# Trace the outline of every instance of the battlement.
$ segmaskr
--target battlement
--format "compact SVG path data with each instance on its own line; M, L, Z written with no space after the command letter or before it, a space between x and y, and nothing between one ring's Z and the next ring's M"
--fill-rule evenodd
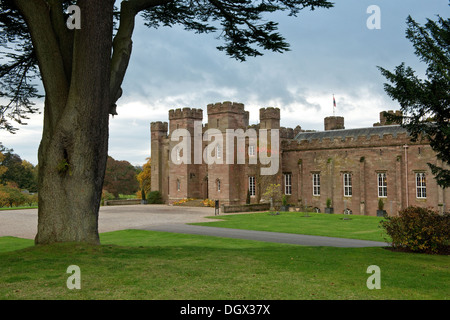
M301 132L307 132L307 131L302 129L301 126L298 125L294 128L292 128L280 127L279 131L280 135L280 138L285 139L293 139Z
M207 111L208 115L212 114L227 113L232 113L245 114L244 105L245 104L235 102L225 101L226 102L211 104L207 105Z
M399 124L391 121L390 121L386 118L385 113L386 113L400 117L402 116L402 112L400 110L396 110L395 112L392 110L388 110L390 111L384 111L380 112L380 122L372 124L374 125L372 126L379 126L394 125Z
M159 121L155 122L151 122L151 131L162 131L167 133L168 129L168 123L166 122Z
M200 120L204 119L203 118L203 111L202 109L188 108L180 108L176 109L173 109L169 110L169 120L183 119L186 118Z
M264 120L273 119L280 120L280 109L278 108L269 107L267 108L261 108L260 111L260 120Z
M287 140L284 145L287 150L309 150L349 148L374 147L393 146L402 146L406 144L412 144L410 137L405 129L399 126L379 126L368 128L324 131L316 132L302 132L297 135L295 139Z

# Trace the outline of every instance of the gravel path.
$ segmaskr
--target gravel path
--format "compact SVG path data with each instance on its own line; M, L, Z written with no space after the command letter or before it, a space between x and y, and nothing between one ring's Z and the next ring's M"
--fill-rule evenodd
M121 206L108 206L100 208L99 219L99 233L127 229L140 229L141 226L151 226L172 223L182 223L204 222L211 221L211 219L206 219L205 216L214 216L214 208L175 207L164 205L125 205ZM34 239L37 232L37 226L38 218L37 209L26 209L24 210L10 210L0 211L0 236L11 236L30 239Z

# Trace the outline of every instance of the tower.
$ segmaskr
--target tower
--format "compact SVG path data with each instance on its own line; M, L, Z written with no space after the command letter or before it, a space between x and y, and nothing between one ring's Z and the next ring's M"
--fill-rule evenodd
M329 116L324 119L324 127L325 131L334 130L345 129L344 124L344 117L338 116Z
M164 201L168 200L168 186L167 181L163 178L168 176L169 172L168 171L168 139L167 135L168 129L168 123L159 121L157 122L152 122L150 128L151 126L151 157L152 161L151 180L151 191L159 191L161 194Z
M267 108L261 108L260 111L260 129L280 129L280 109L278 108L269 107Z
M245 152L245 150L237 150L236 138L232 137L233 141L227 141L226 130L230 129L234 131L238 129L244 131L247 129L249 121L249 113L244 110L244 105L240 103L225 101L227 102L211 104L207 106L208 118L208 129L215 129L215 132L220 132L222 136L222 146L220 146L218 151L216 146L215 155L216 159L215 163L208 164L208 198L219 200L221 204L236 204L242 201L242 196L245 185L242 180L242 176L244 165L237 163L237 152ZM233 155L232 159L227 159L227 143L233 144Z
M201 183L202 184L201 164L194 162L194 142L195 138L194 134L201 135L203 114L202 109L188 108L181 109L169 110L169 135L171 138L168 144L169 146L167 155L169 168L167 177L168 181L168 195L169 203L185 198L203 198ZM185 145L187 148L180 147ZM177 142L176 138L180 139Z

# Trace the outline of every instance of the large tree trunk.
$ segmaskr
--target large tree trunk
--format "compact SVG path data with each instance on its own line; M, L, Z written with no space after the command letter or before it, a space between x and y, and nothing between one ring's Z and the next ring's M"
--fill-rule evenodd
M98 216L103 180L107 161L109 111L111 103L110 94L110 73L112 38L112 15L113 1L77 1L81 11L81 29L71 33L73 44L70 53L64 53L61 49L61 31L55 28L56 19L52 16L54 7L46 9L38 1L16 0L24 11L29 26L41 22L40 30L30 27L34 46L37 54L46 93L43 135L39 150L39 195L38 232L35 239L35 244L45 244L57 242L75 242L99 243L98 226ZM42 25L42 15L38 10L50 10L46 13L51 16L49 28L53 30L55 36L51 38ZM55 55L49 65L45 63L51 55ZM71 57L69 67L67 56ZM56 81L59 73L63 75ZM57 2L49 2L58 6Z

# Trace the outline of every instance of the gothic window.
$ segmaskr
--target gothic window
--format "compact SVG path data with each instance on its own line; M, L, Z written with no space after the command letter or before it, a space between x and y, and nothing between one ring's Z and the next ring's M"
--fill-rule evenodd
M256 194L256 185L255 176L249 176L249 192L250 196L255 196Z
M218 146L217 144L216 149L216 158L219 159L222 157L222 152L219 144Z
M352 180L351 173L344 173L343 176L344 195L344 196L348 197L351 197L352 195Z
M419 172L421 173L416 173L416 197L420 199L425 199L426 197L426 177L424 172Z
M292 191L292 177L291 173L288 173L284 174L284 179L285 195L291 195Z
M313 173L313 196L320 196L320 173Z
M255 146L253 145L249 145L248 152L249 156L255 156Z
M387 197L387 182L386 173L379 173L377 174L378 186L378 197Z
M217 191L220 192L221 190L221 183L220 179L217 179L216 181L217 187Z

